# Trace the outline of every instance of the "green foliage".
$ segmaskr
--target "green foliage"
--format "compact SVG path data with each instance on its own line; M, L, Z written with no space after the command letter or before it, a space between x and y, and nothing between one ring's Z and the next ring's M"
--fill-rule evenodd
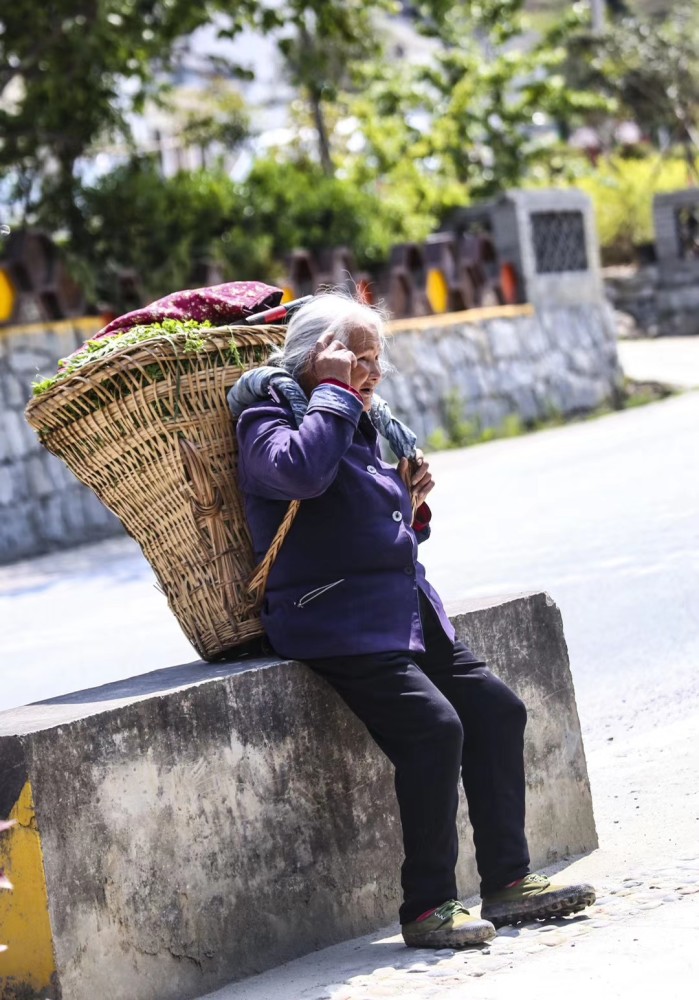
M231 150L240 145L250 135L250 121L244 102L239 92L221 79L216 79L200 90L185 90L181 88L162 102L171 112L179 123L178 132L184 146L198 146L203 160L207 159L210 146Z
M688 5L673 12L673 17L654 19L627 16L614 25L606 40L605 57L600 73L606 74L621 105L648 130L668 129L672 139L687 146L697 146L696 130L699 123L699 13L694 5Z
M684 188L689 181L686 161L677 157L667 158L657 155L629 159L619 155L600 159L594 168L587 164L572 182L590 196L594 205L598 232L604 261L609 264L634 260L634 248L654 239L652 212L652 201L656 193Z
M328 247L347 246L353 248L359 267L370 266L386 258L393 243L403 237L405 220L399 206L385 201L368 185L358 185L355 180L326 176L319 165L305 160L266 159L257 161L240 191L245 206L243 213L247 233L252 239L268 239L272 260L282 260L293 248L302 247L314 252Z
M213 260L233 272L239 269L241 278L264 274L269 268L268 240L249 240L245 227L244 204L239 188L219 169L180 173L170 178L163 178L151 160L133 160L99 180L95 186L82 188L76 201L85 221L80 234L68 245L72 256L81 260L83 273L90 272L90 294L95 299L120 303L116 277L124 269L134 271L148 300L180 288L191 287L197 263Z
M444 427L440 427L429 436L426 447L431 450L441 450L465 447L490 439L488 427L484 430L479 419L467 420L463 418L463 400L459 391L455 389L448 392L443 400Z
M426 446L428 451L449 450L487 443L491 441L517 437L528 433L562 426L568 423L600 418L614 411L646 405L673 395L677 390L658 382L639 382L626 378L622 387L611 401L600 405L589 412L564 415L551 404L547 407L547 415L535 420L524 421L518 413L508 414L498 427L482 427L480 420L464 421L462 415L462 402L459 393L455 390L448 394L444 402L446 427L440 427L429 436Z
M120 299L117 277L123 270L137 275L147 300L196 283L197 264L214 261L228 280L257 278L276 282L285 269L285 258L294 248L303 247L313 252L332 246L351 246L361 269L384 261L395 241L424 237L434 226L434 217L427 213L417 216L412 205L406 204L398 187L383 198L370 181L362 186L354 178L327 177L318 163L270 158L257 160L245 182L236 183L218 169L182 173L164 179L150 160L133 160L79 193L76 204L85 218L81 233L67 247L73 264L77 264L93 301L109 301L122 308L128 305Z
M275 31L282 50L286 50L290 78L319 102L333 100L334 87L351 76L351 63L365 58L372 47L371 16L376 9L397 9L396 0L236 0L139 0L46 0L42 3L18 0L4 4L0 17L0 174L18 219L33 218L33 210L40 205L75 233L82 220L73 210L79 161L99 140L118 135L130 142L129 112L141 112L147 99L160 101L168 88L167 71L178 65L182 39L201 26L216 21L216 31L221 38L233 38L244 28L253 26L265 34ZM241 118L233 108L230 117L199 115L185 125L197 143L203 133L227 142L241 134ZM211 57L212 74L228 78L249 75L219 57Z
M310 117L316 132L319 162L325 174L332 175L333 166L327 120L327 106L336 102L340 89L351 88L356 80L356 67L379 56L381 48L375 28L376 10L397 10L394 0L343 0L341 6L322 0L288 0L281 8L283 19L279 25L278 45L284 59L288 79L307 103Z
M212 324L208 321L200 322L192 320L182 321L165 318L162 322L136 326L124 332L100 339L90 340L68 358L59 360L58 365L59 369L55 376L33 382L32 389L34 396L42 395L67 378L87 365L109 357L127 347L147 341L162 339L170 341L176 336L185 335L184 348L185 352L195 352L204 348L206 342L200 331L212 328Z
M602 34L591 33L587 4L577 3L568 8L549 31L548 38L554 44L565 44L568 51L564 70L568 84L608 96L618 110L619 117L627 117L639 123L646 132L659 138L662 132L667 133L665 141L697 146L696 132L699 121L699 10L696 4L672 5L671 11L637 4L621 7L621 14L606 19Z
M98 4L81 0L51 0L37 4L21 0L3 5L0 21L0 89L5 99L0 107L0 178L6 178L14 197L29 215L36 204L52 204L54 214L75 231L81 220L74 210L77 162L98 138L109 134L127 134L126 115L131 108L140 109L146 96L156 90L156 72L169 64L175 40L207 22L216 4L211 0L102 0Z
M455 207L517 185L557 183L577 170L568 150L557 139L580 122L599 122L612 106L634 111L650 125L681 121L685 140L695 134L698 101L695 21L687 10L657 23L637 18L609 25L605 37L591 37L587 4L561 5L538 42L530 32L522 0L419 0L409 5L416 27L429 37L433 54L426 60L395 59L387 51L381 18L402 6L395 0L200 0L103 0L97 5L80 0L50 0L26 17L26 0L19 0L0 15L0 178L28 219L63 237L70 265L94 305L104 301L126 309L118 274L132 271L146 300L197 283L204 263L217 265L226 279L256 277L277 282L290 250L350 246L361 269L384 262L394 242L422 241ZM225 75L202 93L163 91L163 72L176 63L178 39L216 15L219 34L231 38L247 25L274 36L285 61L286 74L299 94L295 146L258 160L244 183L234 183L217 164L163 179L154 161L136 156L90 186L78 180L80 161L110 132L129 139L127 115L150 98L168 106L180 121L180 135L203 150L213 143L229 149L248 135L247 113L230 83L236 67L216 67ZM578 182L596 201L601 238L611 260L623 258L650 234L650 194L682 183L674 160L650 172L615 159L596 171L578 171ZM308 149L308 125L318 138Z
M491 196L508 187L517 186L540 165L549 173L552 159L559 153L557 136L610 104L597 94L570 88L563 77L566 49L543 38L537 45L527 35L521 0L484 0L477 4L440 3L430 5L432 14L421 26L432 37L434 50L429 60L411 65L399 64L365 68L366 92L349 105L360 121L365 148L354 158L378 176L393 179L400 168L405 182L412 171L413 200L443 217L453 204Z

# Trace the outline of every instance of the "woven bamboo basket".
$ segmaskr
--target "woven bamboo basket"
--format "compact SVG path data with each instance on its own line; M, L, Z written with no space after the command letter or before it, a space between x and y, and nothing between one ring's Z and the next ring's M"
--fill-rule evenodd
M197 351L185 350L186 334L158 338L124 348L81 369L29 403L25 415L48 450L63 460L79 480L92 489L140 545L180 626L203 659L214 660L263 633L258 615L249 598L246 587L254 569L254 559L236 475L237 442L226 396L243 371L263 363L272 348L284 342L284 327L221 327L201 332L206 345Z

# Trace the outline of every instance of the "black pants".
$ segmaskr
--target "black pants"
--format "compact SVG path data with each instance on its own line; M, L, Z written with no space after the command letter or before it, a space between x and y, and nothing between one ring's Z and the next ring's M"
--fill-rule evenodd
M450 643L430 603L420 594L426 653L398 652L308 660L308 665L326 679L367 727L371 735L395 767L395 782L403 833L405 859L402 868L403 905L400 910L401 923L410 922L426 910L458 896L455 878L458 843L456 824L459 774L461 770L472 826L482 895L496 890L529 872L529 856L524 830L525 805L523 747L526 710L521 700L460 642Z

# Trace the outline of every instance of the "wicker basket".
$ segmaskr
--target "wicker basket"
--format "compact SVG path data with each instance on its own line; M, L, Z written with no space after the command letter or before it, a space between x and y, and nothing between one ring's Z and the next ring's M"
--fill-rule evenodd
M243 371L263 363L271 349L284 341L285 327L222 327L202 332L206 346L194 352L185 350L186 334L164 337L130 346L84 368L29 403L25 415L47 449L57 456L114 512L144 552L183 631L202 657L211 661L262 633L258 615L251 605L245 588L254 568L252 550L236 479L236 439L225 395Z

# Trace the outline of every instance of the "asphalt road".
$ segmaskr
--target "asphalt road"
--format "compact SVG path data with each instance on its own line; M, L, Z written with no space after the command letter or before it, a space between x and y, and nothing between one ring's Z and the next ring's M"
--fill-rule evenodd
M605 739L620 732L682 717L699 701L699 393L691 392L656 404L522 438L440 455L434 457L433 536L422 548L430 577L446 598L540 589L548 591L562 611L583 728L588 739Z
M589 743L681 716L698 703L699 625L699 392L690 392L653 405L519 438L431 456L437 486L431 497L434 514L432 539L420 548L430 577L448 602L463 596L547 590L562 610L583 726ZM154 586L151 570L130 538L0 568L0 614L3 664L0 709L197 658Z

